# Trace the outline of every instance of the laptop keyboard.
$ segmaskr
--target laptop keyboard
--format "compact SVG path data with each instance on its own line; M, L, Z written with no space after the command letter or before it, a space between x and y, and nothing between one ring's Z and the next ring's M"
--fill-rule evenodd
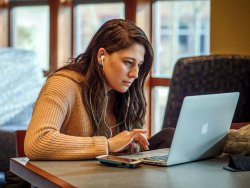
M159 161L167 161L168 155L164 155L162 156L154 156L145 158L145 160Z

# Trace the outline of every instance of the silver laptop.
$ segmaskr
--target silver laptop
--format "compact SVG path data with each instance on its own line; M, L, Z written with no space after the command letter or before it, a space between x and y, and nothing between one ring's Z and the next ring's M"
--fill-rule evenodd
M239 96L239 92L233 92L231 93L227 93L203 95L191 96L185 97L182 106L176 128L174 136L172 141L171 148L167 148L142 152L130 155L120 156L123 157L133 159L142 159L144 163L164 166L168 166L183 163L204 159L216 156L221 154L224 143L225 137L229 131Z

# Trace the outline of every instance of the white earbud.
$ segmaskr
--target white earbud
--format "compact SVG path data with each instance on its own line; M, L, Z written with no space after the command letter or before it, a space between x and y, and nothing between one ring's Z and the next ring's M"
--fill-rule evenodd
M105 56L103 55L101 55L101 63L103 67L104 65L104 60Z

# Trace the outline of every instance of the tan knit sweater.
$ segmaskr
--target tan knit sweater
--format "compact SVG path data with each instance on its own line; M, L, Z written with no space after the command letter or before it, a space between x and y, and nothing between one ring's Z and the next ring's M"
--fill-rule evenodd
M82 101L81 89L80 85L85 78L81 75L69 70L61 70L49 78L39 94L26 135L24 147L25 153L28 158L35 160L69 160L92 159L99 155L108 154L108 148L107 139L102 136L93 136L92 126Z

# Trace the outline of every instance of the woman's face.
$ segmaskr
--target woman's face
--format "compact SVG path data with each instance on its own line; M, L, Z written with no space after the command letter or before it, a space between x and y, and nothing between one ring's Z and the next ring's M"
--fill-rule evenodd
M109 90L113 89L115 90L122 93L126 92L134 81L138 76L139 69L141 64L144 62L144 58L145 50L144 46L136 43L135 44L131 46L128 48L115 52L110 55L104 52L106 52L103 48L99 49L99 55L102 55L102 50L104 50L103 53L104 57L103 62L103 69L107 84L108 91ZM99 62L101 62L101 59L99 58Z

